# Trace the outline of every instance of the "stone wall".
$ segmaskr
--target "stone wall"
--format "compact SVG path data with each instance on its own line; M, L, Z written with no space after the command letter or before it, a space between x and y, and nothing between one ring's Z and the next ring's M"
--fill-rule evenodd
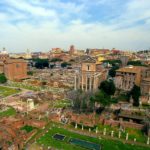
M99 121L105 125L109 125L115 127L116 126L117 127L121 126L125 128L132 128L133 127L137 129L141 129L139 130L143 129L144 125L131 122L125 121L121 121L111 120L107 120L103 119L105 120L101 120Z

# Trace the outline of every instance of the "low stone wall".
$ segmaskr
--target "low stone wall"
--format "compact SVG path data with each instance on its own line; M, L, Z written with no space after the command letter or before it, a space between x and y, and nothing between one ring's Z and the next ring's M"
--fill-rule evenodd
M70 122L75 122L79 124L84 124L86 126L91 126L91 127L95 125L96 123L95 114L76 114L73 113L69 114L70 118Z
M27 125L32 126L39 128L41 128L45 126L46 124L46 122L44 121L32 120L30 120L26 122Z
M117 128L120 124L120 122L119 121L111 120L104 120L103 123L104 121L104 125L109 125L114 127L117 126Z
M115 126L119 127L117 126L121 126L125 128L132 128L133 127L140 130L143 129L144 125L136 123L124 121L108 120L103 120L103 124L106 125Z
M139 130L143 129L144 125L130 122L124 122L126 121L122 122L121 121L120 125L126 128L126 127L131 128L132 128L141 129Z

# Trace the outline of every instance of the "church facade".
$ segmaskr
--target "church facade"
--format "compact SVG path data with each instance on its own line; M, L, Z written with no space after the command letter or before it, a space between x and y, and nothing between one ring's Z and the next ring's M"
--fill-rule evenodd
M107 72L104 68L103 69L101 65L96 63L96 60L91 57L87 55L87 56L82 60L80 69L76 71L75 76L74 86L74 90L76 90L80 89L84 91L93 91L97 90L99 86L102 81L106 80L107 76Z

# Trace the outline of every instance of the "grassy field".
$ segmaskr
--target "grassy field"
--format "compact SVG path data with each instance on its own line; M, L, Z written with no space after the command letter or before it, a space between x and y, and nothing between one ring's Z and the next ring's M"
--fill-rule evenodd
M0 118L3 117L13 116L17 114L16 113L15 109L10 107L11 108L9 108L5 111L0 112Z
M0 87L0 97L4 97L14 94L18 93L20 90L19 90L12 88L1 86Z
M149 148L136 146L134 145L125 144L121 142L117 141L117 142L112 140L102 139L95 138L71 132L65 129L56 127L52 127L48 132L37 140L37 142L38 144L43 146L46 147L50 146L58 149L71 150L81 150L85 149L78 146L73 145L68 142L70 138L77 138L83 140L84 140L98 144L100 144L102 146L102 150L149 150ZM56 140L52 137L57 133L62 134L66 136L66 138L62 141Z
M26 89L35 91L39 91L40 89L40 87L33 86L29 85L22 84L22 83L13 82L9 84L10 86L15 87Z
M66 107L71 106L71 101L69 100L64 99L62 100L56 100L54 103L54 107L57 108L62 108Z
M146 137L143 132L140 130L132 128L126 128L124 132L122 130L121 135L121 139L125 139L127 132L129 135L129 140L132 140L133 141L135 137L137 141L140 142L146 143L147 139L147 135ZM118 127L112 127L108 125L103 125L99 124L98 126L98 130L102 133L103 133L105 127L107 132L107 136L108 134L110 135L112 130L113 132L114 130L114 137L118 137L119 129Z

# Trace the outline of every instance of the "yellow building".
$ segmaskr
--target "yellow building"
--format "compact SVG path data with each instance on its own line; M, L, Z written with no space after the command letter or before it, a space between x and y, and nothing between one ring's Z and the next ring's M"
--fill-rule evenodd
M105 57L101 56L98 57L98 62L101 62L105 60Z

